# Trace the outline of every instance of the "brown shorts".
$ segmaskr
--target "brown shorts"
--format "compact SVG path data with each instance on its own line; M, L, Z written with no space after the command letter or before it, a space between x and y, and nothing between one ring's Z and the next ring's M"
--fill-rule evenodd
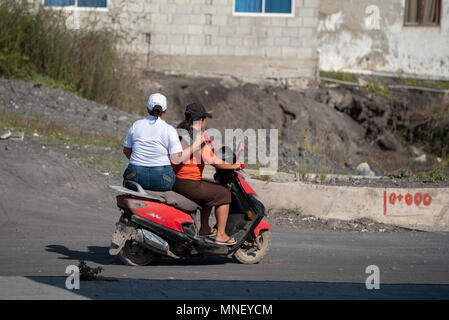
M203 207L208 206L213 207L231 203L231 194L229 190L224 187L220 185L200 180L199 182L198 180L180 179L176 178L175 183L172 190L188 198Z

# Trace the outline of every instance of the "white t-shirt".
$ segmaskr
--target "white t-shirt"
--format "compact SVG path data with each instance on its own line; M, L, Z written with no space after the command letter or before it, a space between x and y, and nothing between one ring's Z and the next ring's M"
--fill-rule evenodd
M130 163L135 165L149 167L162 166L171 165L169 155L184 151L183 150L178 135L174 127L173 127L160 118L156 118L152 116L148 116L147 118L136 121L129 130L124 141L123 147L132 148Z

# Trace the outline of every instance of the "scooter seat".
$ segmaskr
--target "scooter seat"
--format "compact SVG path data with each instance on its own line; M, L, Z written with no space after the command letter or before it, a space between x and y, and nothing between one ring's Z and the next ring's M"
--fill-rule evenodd
M190 212L188 213L194 212L199 209L200 211L202 207L198 205L198 204L191 200L185 197L184 196L173 191L168 191L160 192L162 191L145 190L145 192L151 195L158 196L165 198L166 202L166 204L174 207L183 211Z

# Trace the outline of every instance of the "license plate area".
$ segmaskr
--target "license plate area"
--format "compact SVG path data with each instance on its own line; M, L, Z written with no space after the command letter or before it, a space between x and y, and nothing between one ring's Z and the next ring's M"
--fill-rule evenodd
M125 244L127 240L131 239L134 229L134 228L126 226L126 225L120 222L116 222L116 228L113 234L112 235L111 246L109 251L110 255L117 255L123 247Z

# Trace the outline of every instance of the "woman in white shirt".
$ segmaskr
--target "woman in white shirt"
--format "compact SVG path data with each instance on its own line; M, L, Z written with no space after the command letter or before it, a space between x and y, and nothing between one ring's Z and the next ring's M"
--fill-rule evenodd
M183 150L176 130L162 119L167 109L167 100L165 96L159 93L150 95L147 105L149 116L134 123L129 130L124 141L124 147L123 152L130 161L128 166L123 175L124 181L129 180L139 183L144 189L158 191L166 191L171 190L175 182L175 176L171 164L170 159L180 161L189 157L195 148L201 144L201 139L197 139L190 147ZM124 183L125 187L132 187L129 186Z

